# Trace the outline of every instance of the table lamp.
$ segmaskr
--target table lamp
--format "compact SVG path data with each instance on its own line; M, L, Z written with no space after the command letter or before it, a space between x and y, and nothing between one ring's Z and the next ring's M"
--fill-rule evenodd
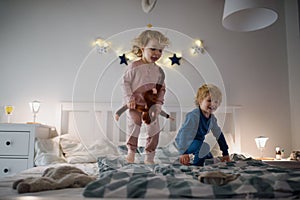
M7 123L10 123L10 121L11 123L10 118L13 112L14 108L15 107L11 105L7 105L5 106L4 107L5 113L7 116Z
M40 102L36 100L34 101L33 101L29 103L30 109L33 114L33 123L36 123L36 118L38 111L39 113L40 106Z
M261 156L262 159L263 157L263 152L266 145L266 143L269 138L264 136L260 136L256 138L255 137L255 141L258 149L259 149Z

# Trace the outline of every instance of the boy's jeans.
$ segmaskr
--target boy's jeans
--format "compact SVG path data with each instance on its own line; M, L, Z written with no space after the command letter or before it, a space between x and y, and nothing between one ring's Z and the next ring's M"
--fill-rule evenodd
M185 154L193 154L194 156L194 160L192 164L193 165L199 166L203 166L205 159L209 159L213 158L213 157L210 151L210 147L209 144L206 143L199 140L193 140L193 141L189 147L186 151Z

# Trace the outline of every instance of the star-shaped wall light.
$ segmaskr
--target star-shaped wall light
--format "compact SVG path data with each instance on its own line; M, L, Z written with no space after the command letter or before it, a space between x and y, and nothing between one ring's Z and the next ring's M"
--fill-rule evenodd
M126 56L124 52L120 57L119 55L120 60L120 64L123 64L128 65L127 61L129 60Z
M181 57L177 57L176 54L173 54L173 56L168 58L171 60L171 65L178 64L176 65L180 65L180 62L179 62L181 59Z

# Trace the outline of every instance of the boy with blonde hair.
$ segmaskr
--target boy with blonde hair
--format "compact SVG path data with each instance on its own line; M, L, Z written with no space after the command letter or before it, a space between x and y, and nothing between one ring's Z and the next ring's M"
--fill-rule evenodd
M218 125L217 120L213 113L217 110L222 101L222 94L219 88L212 84L204 84L199 88L195 99L195 103L197 107L186 115L186 119L179 131L175 141L178 148L180 155L181 153L179 160L181 164L186 165L191 165L203 166L205 159L214 158L210 152L210 146L204 142L205 136L211 131L215 137L220 147L223 156L222 161L229 161L228 146L225 139L220 127ZM192 163L190 163L190 154L194 155L194 159Z

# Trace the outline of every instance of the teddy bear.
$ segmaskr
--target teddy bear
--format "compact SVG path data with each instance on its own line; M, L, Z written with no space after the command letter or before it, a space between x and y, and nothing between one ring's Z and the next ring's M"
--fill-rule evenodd
M142 113L142 119L146 124L150 124L152 122L156 119L154 112L155 112L155 107L157 102L158 96L158 92L161 87L162 86L156 86L155 88L151 88L153 89L147 91L142 94L146 103L146 106L136 105L136 108L135 108L137 111ZM124 106L117 110L115 114L115 118L117 122L118 121L121 114L125 112L128 108L127 105L124 105ZM159 114L168 119L175 120L170 115L163 110L161 110L161 112Z
M151 122L155 121L156 117L157 117L155 113L157 108L158 99L158 95L163 86L165 78L165 74L163 70L159 68L161 76L161 78L157 84L153 88L142 93L142 95L146 103L146 105L136 105L135 110L142 113L142 119L146 124L150 124ZM115 116L115 120L118 121L120 117L128 108L126 104L116 111ZM176 120L162 109L159 114L164 117L171 120Z
M60 166L58 167L51 167L46 169L43 173L41 177L30 177L23 179L18 180L13 183L12 187L18 191L18 193L23 193L36 192L48 190L53 190L65 188L73 188L84 187L92 181L96 180L96 177L90 176L85 173L81 170L75 167L71 166Z

